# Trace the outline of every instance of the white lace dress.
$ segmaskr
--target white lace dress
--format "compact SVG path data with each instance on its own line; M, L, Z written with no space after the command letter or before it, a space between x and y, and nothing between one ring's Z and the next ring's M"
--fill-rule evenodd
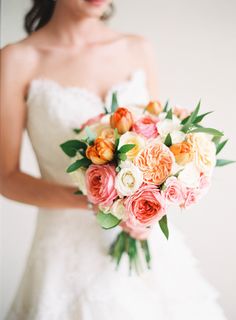
M117 230L105 231L98 226L92 213L84 210L59 210L39 209L37 227L26 269L14 302L7 316L7 320L163 320L225 320L222 310L216 303L216 294L200 275L195 265L195 261L184 243L181 235L172 227L170 238L167 242L159 229L153 230L150 240L153 258L152 271L148 271L140 276L135 275L129 276L127 260L123 258L121 268L117 272L107 253L108 247L114 239ZM72 129L78 127L87 119L103 111L103 103L100 98L87 90L75 87L63 87L52 81L44 79L36 79L31 84L28 96L28 120L27 127L38 161L42 177L47 180L63 184L71 184L70 177L64 172L68 164L68 159L59 148L59 144L73 137ZM117 90L120 104L145 104L148 100L148 93L146 88L144 72L140 70L134 73L129 81L123 83L113 87L107 95L106 104L110 103L112 91Z

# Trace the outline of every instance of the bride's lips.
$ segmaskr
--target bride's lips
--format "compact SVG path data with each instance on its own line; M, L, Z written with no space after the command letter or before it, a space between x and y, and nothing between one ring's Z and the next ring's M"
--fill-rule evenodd
M106 1L107 0L84 0L84 1L89 3L90 4L95 6L99 6L103 5Z

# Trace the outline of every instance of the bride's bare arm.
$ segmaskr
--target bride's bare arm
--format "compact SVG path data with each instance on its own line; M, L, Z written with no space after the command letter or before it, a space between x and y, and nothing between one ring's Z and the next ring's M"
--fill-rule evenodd
M73 194L74 188L57 185L21 172L19 162L22 138L22 134L25 128L26 116L26 112L25 97L27 88L27 84L32 74L32 70L36 64L37 56L31 52L29 53L27 48L18 47L22 45L15 45L7 47L1 51L1 94L0 99L1 105L0 130L1 128L0 141L0 189L3 196L16 201L40 207L55 208L87 208L87 202L85 196L76 196Z

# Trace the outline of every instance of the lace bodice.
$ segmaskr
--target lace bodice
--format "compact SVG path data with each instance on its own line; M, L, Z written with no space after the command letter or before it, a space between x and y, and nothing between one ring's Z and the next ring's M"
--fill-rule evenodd
M69 177L65 173L65 169L68 164L68 159L60 150L59 145L66 140L73 138L73 128L77 128L84 122L90 118L104 111L104 105L109 108L113 91L117 92L119 103L122 105L139 105L146 104L149 100L146 82L145 74L143 70L137 70L131 76L129 80L114 86L109 90L104 101L95 94L86 89L77 87L65 87L60 85L54 81L42 78L33 80L29 88L27 103L28 109L27 128L39 165L42 177L48 180L64 184L71 184Z

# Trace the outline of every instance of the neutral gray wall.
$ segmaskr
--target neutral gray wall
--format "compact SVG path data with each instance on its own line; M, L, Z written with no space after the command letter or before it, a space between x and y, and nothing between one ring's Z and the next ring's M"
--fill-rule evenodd
M117 13L111 24L121 30L136 33L140 33L150 38L155 45L158 67L160 98L164 100L170 98L173 102L184 106L193 107L201 97L204 111L214 109L215 113L209 118L209 125L224 129L227 137L232 138L223 156L236 159L235 135L236 81L236 24L235 20L236 0L179 0L171 1L149 0L143 1L117 0ZM235 189L236 174L235 165L216 171L212 188L208 196L195 207L183 214L176 212L172 215L175 222L185 235L187 242L200 262L201 270L206 277L219 291L221 296L220 300L229 319L236 319L236 310L234 304L236 281L235 273L236 267L236 252L235 248L236 238L235 228L236 222L236 212ZM30 207L3 200L2 205L1 221L4 228L2 235L1 258L1 274L2 284L1 289L2 315L5 313L12 299L21 275L33 233L36 214L35 209ZM2 45L15 41L24 35L22 28L22 20L25 10L29 4L29 0L2 0ZM28 139L24 138L22 166L28 173L37 174L37 168Z

